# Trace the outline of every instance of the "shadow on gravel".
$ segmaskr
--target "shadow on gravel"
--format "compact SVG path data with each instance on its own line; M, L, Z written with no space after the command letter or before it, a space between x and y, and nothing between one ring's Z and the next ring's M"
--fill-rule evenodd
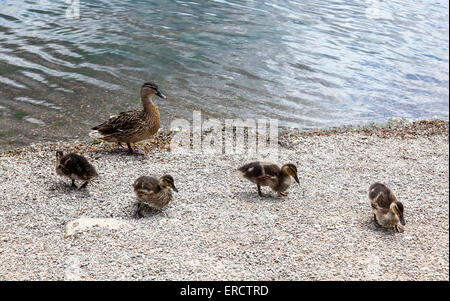
M364 224L367 229L375 233L379 233L385 235L390 235L392 236L396 234L400 234L401 235L403 233L397 233L394 228L386 228L379 225L372 219L374 218L367 220Z
M136 213L137 207L137 203L135 203L132 207L131 211L130 212L130 218L137 220L162 215L166 215L164 211L168 208L158 209L143 204L142 203L140 212L142 216L143 217L137 218L135 218L134 215Z
M90 195L89 190L89 186L85 188L81 189L77 189L77 188L71 186L71 184L69 184L60 182L58 183L54 183L49 186L48 191L51 192L58 194L72 194L79 197L84 198L89 197Z
M265 202L269 202L278 203L283 201L289 198L289 196L287 197L280 198L274 193L265 193L264 197L260 197L255 188L255 191L251 192L252 191L235 192L235 197L241 200L243 200L247 202L256 202L260 201Z

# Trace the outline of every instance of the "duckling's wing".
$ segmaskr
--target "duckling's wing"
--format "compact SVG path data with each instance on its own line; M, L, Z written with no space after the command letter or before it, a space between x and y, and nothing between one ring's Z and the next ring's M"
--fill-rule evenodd
M246 178L256 178L262 175L263 175L263 169L260 163L261 162L252 162L242 166L236 170L240 173L239 174Z
M109 120L97 126L92 128L92 130L96 130L103 135L110 135L120 133L127 130L133 129L139 121L142 113L142 111L137 111L134 110L130 111L121 112L119 115L111 116Z
M261 166L263 166L264 172L265 175L269 175L273 177L278 177L279 173L280 175L281 170L276 164L266 163L265 163Z
M154 177L142 176L135 181L133 185L135 191L140 191L144 190L148 192L159 192L161 189L159 183L159 181L155 178Z
M90 164L86 158L80 155L76 154L69 154L61 159L61 164L69 174L75 174L82 178L88 178L93 177L97 175L97 173L94 166Z
M268 163L263 163L261 164L262 168L262 174L257 178L257 182L260 183L267 183L267 181L274 182L278 181L278 176L280 172L280 168L277 165Z
M371 204L372 208L378 210L385 209L389 208L390 203L388 199L386 197L384 192L379 192L376 197L375 197L371 200Z

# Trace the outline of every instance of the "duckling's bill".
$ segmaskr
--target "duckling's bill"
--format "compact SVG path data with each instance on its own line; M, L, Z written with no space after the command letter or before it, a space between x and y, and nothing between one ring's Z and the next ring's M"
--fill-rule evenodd
M401 224L397 224L395 227L397 231L397 232L402 233L406 230L405 229L404 224L400 225Z

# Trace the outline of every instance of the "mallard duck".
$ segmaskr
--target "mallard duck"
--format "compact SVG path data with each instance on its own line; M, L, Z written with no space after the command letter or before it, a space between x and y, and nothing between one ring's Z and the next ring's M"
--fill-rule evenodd
M372 184L369 188L369 197L374 215L375 222L381 226L386 227L393 227L399 232L403 232L405 224L404 215L404 207L402 203L398 201L396 197L390 189L385 185L381 183L377 182Z
M178 193L178 191L174 184L174 178L170 175L165 175L159 178L147 176L141 176L134 182L133 187L138 201L136 215L135 213L135 218L142 218L141 209L142 204L145 204L153 208L157 209L161 209L168 205L173 199L172 190Z
M56 170L57 174L62 176L69 177L72 181L72 187L78 188L76 187L75 180L80 180L85 182L79 187L79 189L85 188L90 180L98 176L98 174L94 166L88 162L86 158L78 154L71 153L64 155L63 151L56 151Z
M143 107L143 110L133 110L122 112L119 115L111 116L109 120L97 126L93 127L89 135L94 138L96 138L111 142L117 142L122 148L122 143L126 143L130 152L133 153L139 153L133 150L132 144L149 138L159 130L160 124L160 114L158 108L152 101L152 97L156 95L162 98L166 98L159 90L157 85L151 82L143 83L141 90L141 99Z
M293 164L285 164L280 169L278 165L270 163L264 163L256 161L256 162L249 163L239 168L235 171L235 175L240 176L251 181L257 185L258 193L260 197L265 197L261 191L261 186L269 186L272 190L276 192L279 197L288 195L286 191L290 186L292 182L293 177L298 184L299 180L297 174L297 167Z

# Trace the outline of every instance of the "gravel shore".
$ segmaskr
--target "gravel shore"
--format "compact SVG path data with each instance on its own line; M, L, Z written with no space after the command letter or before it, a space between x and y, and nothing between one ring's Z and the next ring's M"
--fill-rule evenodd
M229 155L176 154L166 150L163 143L152 142L150 152L144 156L133 156L110 145L87 142L70 143L64 142L40 144L0 154L0 280L312 280L449 280L449 150L448 121L424 121L395 128L378 128L326 130L308 133L286 132L279 138L279 164L290 162L298 164L300 185L293 183L288 197L280 199L271 191L272 197L259 198L255 185L231 175L234 169L250 159ZM131 185L138 176L153 174L160 175L171 173L179 191L170 205L161 212L148 211L141 220L132 219L135 201ZM368 186L375 181L385 182L405 205L406 230L403 234L375 226L367 194ZM86 190L74 190L69 187L70 181L57 176L54 167L56 149L81 152L97 167L100 177L88 185ZM79 218L97 218L90 225L66 235L66 225Z

